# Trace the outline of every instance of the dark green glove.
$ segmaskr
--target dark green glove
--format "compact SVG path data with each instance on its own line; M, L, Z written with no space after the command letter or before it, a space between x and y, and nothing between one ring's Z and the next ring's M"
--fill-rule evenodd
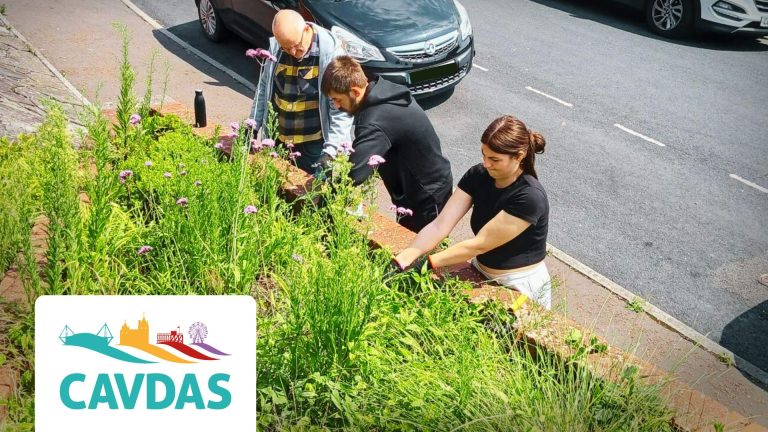
M331 163L333 162L334 158L327 153L324 152L318 161L312 165L315 169L313 175L316 179L322 181L326 180L329 176L331 172Z
M434 271L435 269L428 255L423 255L408 266L407 271L413 271L420 272L426 268L426 271Z

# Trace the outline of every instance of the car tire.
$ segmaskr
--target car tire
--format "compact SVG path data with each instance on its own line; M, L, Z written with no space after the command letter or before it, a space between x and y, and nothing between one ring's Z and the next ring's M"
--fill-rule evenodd
M226 30L220 17L219 13L214 6L211 0L199 0L198 5L198 12L199 22L203 31L207 38L214 42L218 42L222 40L226 34Z
M648 0L646 7L646 20L652 31L658 35L671 38L684 36L690 34L693 25L695 10L692 0Z

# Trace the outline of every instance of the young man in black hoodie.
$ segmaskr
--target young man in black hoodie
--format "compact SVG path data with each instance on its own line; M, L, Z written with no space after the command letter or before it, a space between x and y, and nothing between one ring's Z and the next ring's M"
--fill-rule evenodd
M356 185L362 183L377 169L394 205L411 210L399 218L398 223L416 233L437 217L452 193L453 184L450 163L441 153L440 141L426 114L413 98L408 88L380 77L368 82L360 65L350 56L338 56L329 63L323 75L321 91L331 99L337 109L354 115L352 152L349 157L352 167L350 174Z

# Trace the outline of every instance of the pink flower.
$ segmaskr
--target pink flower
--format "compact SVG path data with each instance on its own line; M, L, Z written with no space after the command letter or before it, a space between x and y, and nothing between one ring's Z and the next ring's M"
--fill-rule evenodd
M180 206L185 207L188 205L188 199L185 197L180 197L176 202L176 204Z
M217 142L214 146L214 148L218 150L222 150L223 148L223 143L221 142Z
M137 124L141 121L141 116L138 114L132 114L129 120L130 124L135 126Z
M396 212L398 207L396 205L392 204L391 206L390 204L389 210L392 212Z
M256 151L258 151L262 150L263 147L261 143L257 142L259 141L255 139L251 139L251 148Z
M262 143L263 146L272 148L276 145L275 144L274 140L270 139L264 139L263 138Z
M277 156L279 155L275 152L271 152L270 155L270 157L275 158L279 157Z
M368 165L374 168L383 163L387 161L384 158L379 155L374 155L369 158Z
M244 214L253 214L257 213L258 209L253 205L248 205L243 209Z
M301 154L300 152L292 152L288 155L290 159L294 160L302 155Z
M348 155L353 154L355 150L353 148L352 142L347 141L340 143L340 151L344 154Z
M292 141L289 141L285 143L285 146L290 150L292 150L294 147L294 143L293 145Z
M239 131L240 127L240 124L237 122L231 122L230 124L230 128L231 128L233 132L235 132Z
M133 171L129 170L124 170L119 173L119 180L121 184L124 184L128 178L129 178L133 175Z
M292 254L292 259L297 262L299 263L303 263L304 261L303 257L301 255L297 254L293 253L295 254Z
M256 121L252 119L248 118L250 119L246 119L244 123L245 123L246 128L251 129L252 129L256 127Z
M238 136L237 132L230 132L225 135L224 136L224 137L232 139Z
M256 49L248 49L246 52L246 56L250 58L254 58L264 60L276 61L276 57L267 50L262 48L258 48Z
M200 180L196 180L194 183L194 186L199 187L203 184L202 183Z
M165 171L164 176L166 179L170 179L172 175L171 174L170 172L166 172Z
M145 161L144 165L146 166L144 167L149 167L153 166L153 162L148 160L146 161Z
M396 210L397 214L403 216L413 216L413 211L410 209L402 207L397 207Z
M182 171L178 174L181 176L185 176L187 173L187 171L183 170L185 171Z
M138 255L144 255L153 250L153 247L146 245L144 245L139 248L137 252Z

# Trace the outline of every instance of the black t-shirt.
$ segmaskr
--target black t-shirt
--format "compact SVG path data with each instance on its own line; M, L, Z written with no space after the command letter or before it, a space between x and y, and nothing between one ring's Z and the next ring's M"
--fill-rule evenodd
M502 211L526 221L532 224L516 237L508 242L477 257L480 263L490 268L504 270L522 267L538 263L545 258L549 207L546 193L537 179L529 175L522 175L510 185L504 188L497 188L492 178L481 163L469 169L458 183L458 187L472 197L473 205L471 220L471 227L475 235L492 219Z

